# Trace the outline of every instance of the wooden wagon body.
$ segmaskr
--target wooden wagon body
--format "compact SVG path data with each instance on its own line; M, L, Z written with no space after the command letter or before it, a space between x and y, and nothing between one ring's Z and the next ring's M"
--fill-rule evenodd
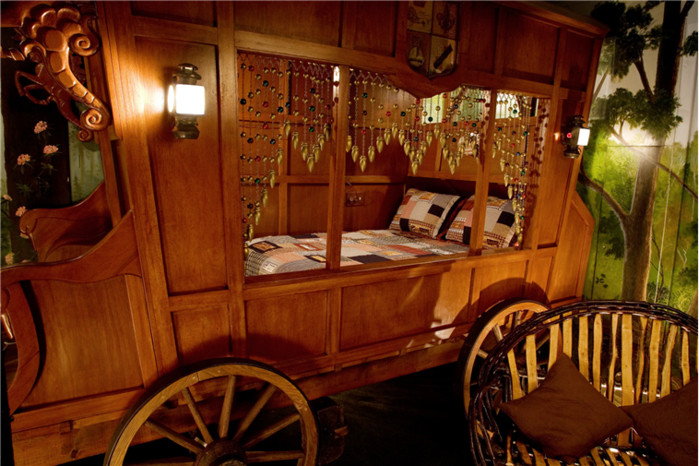
M413 71L406 62L408 2L138 2L97 2L96 10L102 49L87 60L92 92L111 107L113 123L108 131L94 133L102 151L105 183L83 203L67 209L28 211L20 226L32 239L42 262L2 269L2 307L17 340L18 366L9 390L15 457L20 465L56 464L104 452L112 432L130 405L160 377L182 365L212 357L233 356L267 362L293 378L310 399L455 361L465 334L483 311L502 299L521 296L554 306L580 300L592 235L592 219L575 190L580 160L565 158L556 133L574 114L588 116L604 29L588 20L569 17L554 6L529 2L461 2L457 64L451 75L431 80ZM239 102L238 61L240 52L333 64L339 70L338 100L348 101L351 68L382 74L416 97L429 97L467 84L493 92L516 92L550 100L549 127L535 204L522 247L488 251L481 248L487 195L503 189L498 162L490 155L496 124L485 135L482 155L451 173L433 149L413 175L402 153L391 155L361 173L346 154L344 143L332 142L332 149L310 174L296 157L287 157L280 169L272 201L275 208L258 229L271 235L327 231L329 246L325 270L266 277L245 278L239 156ZM468 254L340 268L341 232L387 227L407 187L475 194L474 222ZM170 131L171 118L164 107L166 90L177 64L195 63L206 90L206 115L199 118L199 139L175 140ZM3 11L3 26L17 26L37 2L19 2ZM332 141L345 141L348 115L336 110ZM359 205L346 206L347 183L366 200Z

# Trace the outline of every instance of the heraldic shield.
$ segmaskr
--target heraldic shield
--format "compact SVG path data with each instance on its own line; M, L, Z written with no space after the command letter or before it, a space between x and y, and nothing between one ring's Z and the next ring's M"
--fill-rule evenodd
M436 1L409 1L407 27L407 61L411 68L429 78L448 75L455 70L458 42L458 30L459 6L458 2Z

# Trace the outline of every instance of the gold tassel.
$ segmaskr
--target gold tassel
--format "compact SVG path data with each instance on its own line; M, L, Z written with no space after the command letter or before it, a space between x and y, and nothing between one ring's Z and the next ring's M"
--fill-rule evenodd
M261 200L263 207L266 207L267 206L268 198L268 190L265 188L263 188L261 192Z
M359 158L359 165L362 172L364 172L366 168L367 164L367 157L363 155Z
M369 162L373 162L375 158L375 150L374 146L370 146L368 150L368 158Z
M456 165L453 161L450 161L449 163L449 167L451 174L453 174L455 173Z
M351 134L347 136L346 147L346 152L350 152L350 149L351 151L353 143Z
M438 138L440 134L440 132L441 132L439 127L435 127L433 131L434 135L434 136Z
M387 130L383 132L383 137L386 144L387 145L390 143L391 139L391 132Z
M249 256L249 247L247 243L244 243L244 259L247 260Z
M505 187L508 187L509 183L509 175L505 174L503 178L504 179L504 183Z
M331 125L332 124L326 123L324 127L324 132L325 140L329 142L332 136Z
M439 136L439 141L440 147L444 148L446 145L447 144L446 135L447 134L443 133Z
M274 170L270 170L268 177L270 186L273 189L276 183L276 173Z
M500 164L501 172L504 172L505 168L505 163L506 163L504 158L501 158L500 160Z
M276 158L277 164L281 166L281 165L283 161L283 150L281 149L277 149L276 154Z
M405 136L405 132L404 130L400 130L398 133L398 140L400 145L403 146L406 138Z
M255 210L254 215L254 217L255 225L259 225L259 223L261 216L261 212L258 206Z
M511 185L509 186L508 187L508 198L511 199L512 199L513 195L513 186Z
M376 147L379 153L381 153L384 147L384 140L381 136L377 136L376 141Z
M449 149L447 148L443 148L442 151L443 158L448 160L452 157L449 156L451 155Z
M311 174L312 172L315 164L315 160L314 157L308 157L307 162L308 169Z
M299 136L298 132L294 132L291 139L292 139L293 148L296 149L297 149L299 140Z
M410 153L411 149L411 145L409 140L405 140L403 143L403 148L406 155L407 155Z
M303 160L306 161L309 151L308 143L307 142L303 142L301 146L301 155Z
M393 123L392 129L391 130L392 136L395 140L398 136L398 133L399 131L397 123Z
M286 119L284 123L284 133L287 139L291 131L291 124L290 120Z
M326 141L325 137L323 135L319 135L318 140L318 145L319 145L321 150L323 150L325 145Z
M314 160L316 163L320 160L321 150L321 146L319 145L315 145L313 148L312 152Z
M359 155L359 151L358 146L354 145L351 149L352 160L356 163L357 160Z
M428 131L427 132L426 137L426 141L429 146L431 146L433 140L433 136L432 132Z
M254 228L252 224L248 223L247 231L247 235L248 241L252 241L254 238Z
M416 175L419 167L419 165L417 162L413 162L411 165L411 167L413 175Z

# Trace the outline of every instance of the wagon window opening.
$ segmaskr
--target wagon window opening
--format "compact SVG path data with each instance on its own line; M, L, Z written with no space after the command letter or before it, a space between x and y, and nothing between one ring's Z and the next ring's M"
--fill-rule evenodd
M474 213L481 207L476 205L476 184L480 164L491 157L485 220L480 226L483 241L476 249L522 249L536 198L548 105L533 97L461 85L452 91L421 99L394 85L387 76L360 69L349 69L348 101L340 103L338 68L330 64L239 53L239 161L246 278L293 272L317 274L328 268L327 246L338 239L327 236L330 185L329 159L337 152L345 153L344 207L340 266L367 268L437 259L443 255L468 255L473 246ZM335 127L340 112L347 112L347 129L341 130ZM492 150L486 147L486 137L491 128L494 134ZM489 122L491 103L495 105L495 126ZM344 134L343 140L336 140L336 134Z

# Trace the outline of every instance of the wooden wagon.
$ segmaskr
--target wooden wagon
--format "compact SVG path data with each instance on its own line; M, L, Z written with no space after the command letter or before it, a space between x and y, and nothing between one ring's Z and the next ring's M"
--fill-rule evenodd
M592 219L575 190L580 159L564 157L560 131L576 115L588 116L604 28L543 2L97 2L94 11L48 2L3 3L3 27L23 25L24 49L2 54L17 58L26 54L55 80L56 102L69 96L88 106L82 118L73 118L101 147L105 182L85 201L67 209L28 211L21 219L21 230L31 238L41 261L2 269L2 312L18 352L17 367L8 372L12 435L17 465L56 464L105 452L115 430L126 436L108 456L116 465L135 434L135 443L165 436L204 456L213 450L181 434L199 427L202 444L220 446L219 437L236 440L225 444L226 454L249 462L278 459L271 453L251 452L252 444L300 417L303 446L285 454L311 465L317 449L315 419L308 400L457 360L464 336L482 312L505 298L526 297L554 306L580 300L592 235ZM196 65L194 84L204 85L205 115L197 117L197 139L178 139L173 136L166 92L175 75ZM450 195L446 216L456 204L466 218L455 231L458 239L420 247L414 238L448 233L433 225L424 230L397 208ZM295 404L298 412L246 440L247 421L228 434L228 420L238 418L252 422L261 407ZM297 255L311 256L320 264L299 271L280 259L268 260L254 254L293 243ZM508 240L490 242L489 209L508 205L513 218ZM90 91L73 79L65 57L76 53L85 56ZM368 254L366 247L384 241L410 242L414 257L405 257L406 247ZM258 271L292 271L262 275L250 272L251 256L260 260ZM315 254L299 254L325 241L327 248ZM259 404L234 393L259 393ZM404 198L412 187L427 197ZM218 424L217 436L204 426ZM136 429L127 419L151 428Z

